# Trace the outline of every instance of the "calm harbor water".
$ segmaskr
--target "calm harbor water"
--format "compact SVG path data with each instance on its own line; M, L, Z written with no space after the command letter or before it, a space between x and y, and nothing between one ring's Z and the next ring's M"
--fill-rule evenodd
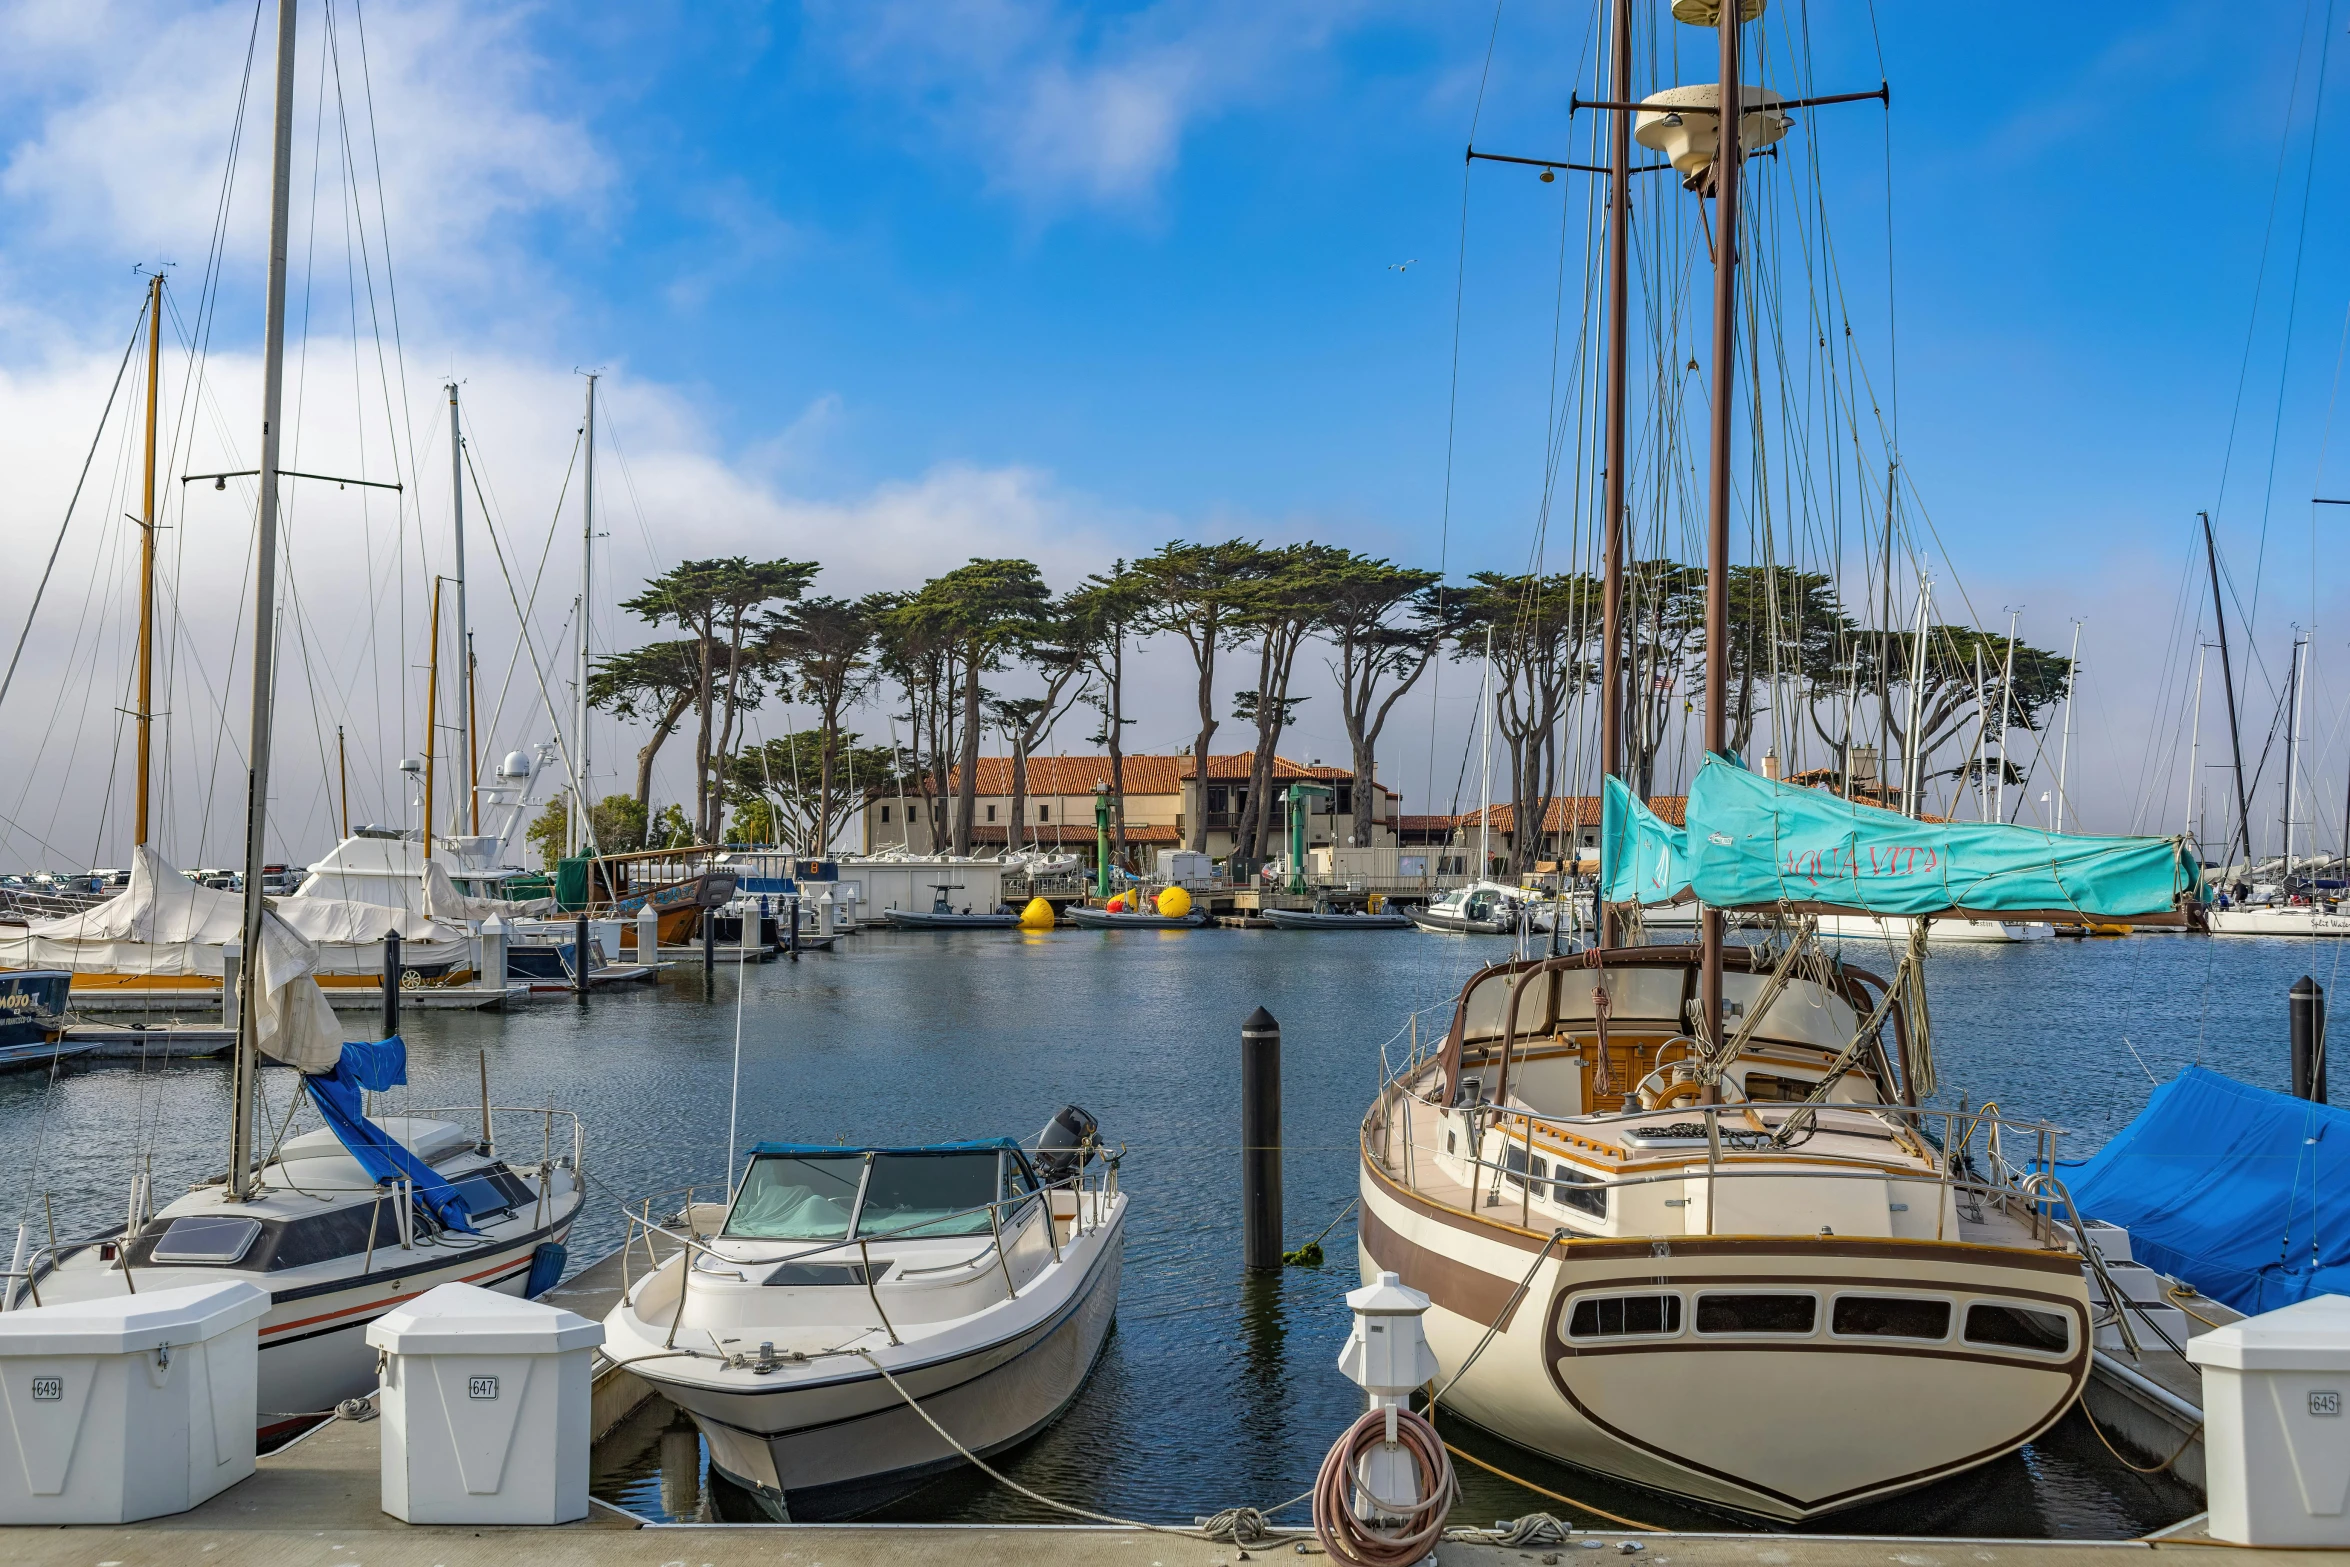
M1064 932L867 933L795 963L666 974L661 984L494 1014L410 1013L411 1107L477 1104L483 1054L499 1104L571 1107L586 1120L591 1201L571 1242L575 1265L618 1244L622 1202L723 1178L736 1033L742 1038L738 1140L910 1142L984 1135L1031 1136L1063 1102L1083 1104L1126 1151L1123 1181L1134 1201L1119 1322L1095 1375L1064 1420L1003 1463L1024 1485L1095 1510L1164 1522L1242 1504L1265 1507L1303 1492L1358 1396L1336 1370L1354 1278L1351 1221L1330 1232L1330 1265L1248 1280L1239 1268L1237 1029L1258 1004L1283 1024L1286 1230L1294 1245L1339 1221L1353 1190L1353 1132L1378 1081L1382 1041L1398 1051L1412 1010L1438 1031L1466 974L1506 954L1507 942L1402 933ZM1936 951L1931 995L1944 1096L2057 1122L2068 1158L2090 1153L2141 1108L2154 1083L2197 1061L2259 1085L2285 1084L2285 990L2306 972L2333 991L2350 944L2142 936ZM226 1070L220 1063L113 1064L0 1078L1 1214L41 1224L46 1193L63 1233L120 1220L135 1156L150 1158L160 1193L217 1172L225 1158ZM1938 1488L1833 1519L1831 1532L2092 1536L2134 1535L2196 1510L2190 1492L2122 1470L2076 1414L2026 1451ZM695 1441L652 1410L600 1455L597 1494L652 1515L724 1515L729 1499L706 1485ZM1553 1465L1455 1426L1453 1441L1534 1482L1662 1526L1721 1527L1717 1518ZM971 1474L941 1480L884 1515L900 1521L1051 1520L1056 1516ZM1564 1508L1464 1465L1462 1521ZM291 1074L269 1072L270 1126L285 1113ZM1890 973L1885 952L1847 955Z

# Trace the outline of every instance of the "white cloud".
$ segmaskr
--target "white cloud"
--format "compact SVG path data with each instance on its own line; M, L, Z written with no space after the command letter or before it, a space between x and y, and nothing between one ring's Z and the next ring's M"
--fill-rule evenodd
M1146 200L1178 160L1183 136L1194 123L1279 90L1284 74L1321 49L1354 7L1339 3L1159 3L1091 24L1048 0L864 0L814 7L815 32L875 94L916 108L922 142L977 159L992 185L1038 207L1081 202L1123 205Z
M506 237L513 224L550 211L590 214L612 178L608 163L577 120L548 106L545 65L523 36L528 7L440 0L380 0L362 12L338 6L331 41L324 7L304 6L298 35L293 202L297 268L307 253L341 271L345 204L354 203L380 254L379 195L403 278L490 289L521 250ZM191 277L200 270L213 227L251 39L254 55L226 247L231 268L257 274L264 249L274 63L274 6L253 38L254 5L237 0L209 6L71 1L0 9L0 88L14 101L0 186L15 231L7 246L20 268L31 247L122 262L176 260Z

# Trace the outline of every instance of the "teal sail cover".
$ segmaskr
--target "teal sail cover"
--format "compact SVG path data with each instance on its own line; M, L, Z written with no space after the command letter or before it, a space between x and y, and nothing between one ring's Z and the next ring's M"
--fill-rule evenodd
M1611 775L1604 782L1602 825L1606 879L1605 899L1613 903L1662 904L1685 900L1689 881L1685 831L1668 825L1636 798L1621 780Z
M1793 908L1798 911L1917 916L2120 920L2175 914L2182 896L2201 892L2202 873L2180 838L2083 836L1999 823L1929 822L1761 777L1717 755L1700 768L1686 810L1689 882L1698 900L1725 909Z

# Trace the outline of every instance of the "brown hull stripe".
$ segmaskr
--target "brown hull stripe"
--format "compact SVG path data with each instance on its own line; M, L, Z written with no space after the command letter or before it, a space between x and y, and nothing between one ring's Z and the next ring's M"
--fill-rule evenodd
M1506 1331L1514 1314L1519 1280L1502 1278L1411 1242L1390 1229L1367 1206L1361 1210L1359 1232L1362 1244L1381 1269L1397 1273L1406 1286L1424 1293L1439 1307L1462 1318Z

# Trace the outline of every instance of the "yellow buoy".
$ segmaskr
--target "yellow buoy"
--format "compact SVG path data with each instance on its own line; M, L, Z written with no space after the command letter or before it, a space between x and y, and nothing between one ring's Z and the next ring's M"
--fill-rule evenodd
M1187 916L1192 910L1192 899L1188 891L1180 886L1172 886L1162 891L1157 897L1157 911L1162 916L1176 918Z
M1031 931L1051 930L1057 923L1056 911L1049 901L1041 897L1035 897L1025 906L1020 919L1020 928Z

